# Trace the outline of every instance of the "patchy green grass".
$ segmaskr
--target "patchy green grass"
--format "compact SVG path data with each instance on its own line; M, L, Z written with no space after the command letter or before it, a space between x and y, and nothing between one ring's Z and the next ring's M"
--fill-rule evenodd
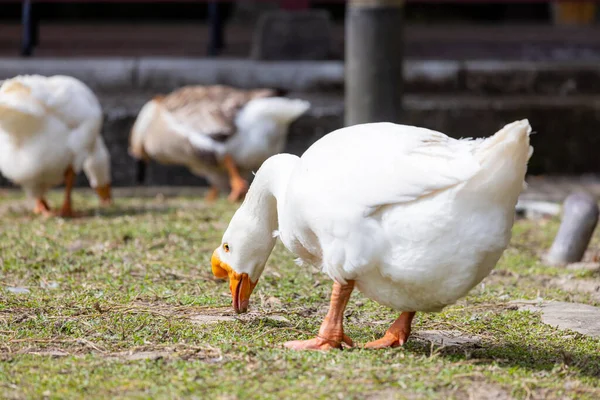
M379 351L355 349L325 353L287 351L279 345L286 340L311 337L316 333L328 306L331 281L317 270L295 266L292 255L278 245L252 298L250 313L239 317L232 313L227 283L213 279L208 260L235 208L223 201L209 208L198 198L121 198L113 208L95 211L96 200L86 192L76 193L75 204L89 215L72 221L34 217L24 207L19 193L2 194L0 208L0 396L4 398L298 398L447 398L600 399L600 340L543 325L537 313L519 311L508 302L515 299L545 299L600 304L593 293L568 291L555 285L556 278L599 279L597 273L546 267L538 257L550 244L559 224L554 220L517 222L513 242L493 274L459 303L438 314L417 314L414 325L415 338L403 348ZM346 332L359 344L380 337L398 314L355 293L346 312ZM417 338L422 331L449 330L480 339L479 343L444 347ZM62 198L54 193L50 199L55 205ZM597 236L591 248L600 248Z

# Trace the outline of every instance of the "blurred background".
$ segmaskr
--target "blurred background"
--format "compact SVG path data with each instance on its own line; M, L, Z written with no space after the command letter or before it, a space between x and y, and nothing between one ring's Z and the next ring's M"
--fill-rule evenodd
M204 182L184 169L152 165L142 171L126 152L129 129L143 103L157 94L192 84L226 84L244 88L275 87L312 101L312 110L293 125L288 141L288 151L299 154L322 135L344 125L345 45L348 2L341 0L312 1L308 0L176 1L26 1L0 0L0 80L24 73L65 74L80 78L99 95L105 114L104 136L112 156L114 185L200 185ZM401 35L395 41L402 64L402 110L396 121L436 129L456 137L488 136L515 119L528 118L537 133L532 140L537 152L530 163L530 174L535 177L565 177L595 183L600 172L600 14L597 1L561 1L411 0L404 2ZM371 62L385 65L385 57Z
M221 22L224 39L223 47L216 52L221 57L246 57L250 55L257 23L263 13L275 10L318 10L328 15L330 26L331 49L326 59L342 59L344 54L344 22L347 2L343 0L223 0L216 2L208 0L138 0L128 1L110 0L98 1L76 0L35 1L31 2L32 21L39 21L39 36L42 40L34 53L39 56L186 56L201 57L210 55L211 25ZM531 0L490 1L484 0L407 0L404 7L406 30L405 56L410 59L445 59L456 60L479 59L546 60L597 60L600 56L600 32L597 3L592 0L559 1ZM0 0L0 51L3 56L18 55L22 43L24 2L17 0Z

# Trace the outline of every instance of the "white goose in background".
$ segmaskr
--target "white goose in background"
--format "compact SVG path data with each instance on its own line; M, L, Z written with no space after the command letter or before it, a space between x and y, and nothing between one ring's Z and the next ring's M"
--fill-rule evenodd
M97 192L103 204L110 203L111 196L110 156L101 136L103 116L100 104L91 90L79 80L68 76L53 76L27 75L5 80L0 88L0 172L13 183L22 187L29 198L36 199L35 212L47 215L53 214L44 197L47 191L56 185L65 184L65 199L59 215L69 217L74 215L71 202L71 193L76 175L83 169L91 185Z
M144 160L153 159L160 163L187 166L194 175L205 177L212 187L206 198L210 201L217 199L219 191L230 190L229 201L236 201L246 193L248 186L247 181L268 157L282 152L286 143L289 125L309 109L310 105L307 101L277 97L274 89L241 90L227 86L217 85L213 86L190 86L179 89L164 97L157 97L143 106L132 129L130 137L130 152L135 158Z
M212 271L219 278L229 277L234 309L238 312L246 312L252 292L264 268L278 235L284 245L303 262L318 266L334 281L330 309L315 339L285 343L291 349L320 349L341 348L342 342L352 343L344 334L342 322L344 309L355 286L371 299L403 312L382 338L366 345L370 348L395 347L407 341L415 311L434 312L456 302L489 274L509 243L518 197L523 188L527 165L532 152L529 142L530 126L527 120L510 123L490 138L473 140L457 140L427 129L388 123L372 123L343 128L327 135L311 146L300 158L286 154L276 155L267 160L258 171L245 200L233 217L212 257Z

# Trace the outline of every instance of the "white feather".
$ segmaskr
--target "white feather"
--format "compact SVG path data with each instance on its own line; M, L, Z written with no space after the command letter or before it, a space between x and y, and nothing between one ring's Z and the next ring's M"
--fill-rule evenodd
M142 157L142 153L143 143L153 123L159 112L159 106L156 100L151 100L144 105L138 114L131 131L130 140L130 147L129 151L132 156L141 159Z
M90 183L90 186L94 188L102 187L108 185L111 181L111 176L110 155L101 136L98 136L92 153L84 163L83 168L86 175Z
M235 121L238 133L227 142L225 152L231 155L238 165L243 169L248 171L257 170L268 157L283 152L286 142L290 124L307 111L310 107L310 103L303 100L278 97L268 97L251 100L238 114Z

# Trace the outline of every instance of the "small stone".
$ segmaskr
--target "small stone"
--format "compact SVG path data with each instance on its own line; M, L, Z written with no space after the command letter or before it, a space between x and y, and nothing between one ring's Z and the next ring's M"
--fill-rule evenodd
M79 240L76 240L67 246L67 250L70 252L75 252L80 250L84 248L85 245L83 241Z
M591 195L585 192L577 192L568 196L564 203L564 210L561 224L558 232L550 250L544 259L551 265L565 265L569 263L577 262L581 261L591 239L594 230L597 224L600 212L595 198Z
M600 271L600 263L596 262L578 262L576 263L572 263L567 265L567 269L569 270L576 271L592 271L590 272Z
M231 316L208 315L201 314L197 314L190 318L192 322L201 325L215 324L216 323L226 321L235 321L235 318Z
M287 323L291 322L288 319L282 316L276 315L271 315L267 317L269 319L278 322Z
M535 304L527 301L517 301L511 302L518 305L520 310L525 310L537 312L542 312L542 322L546 324L557 328L561 330L571 330L587 336L596 337L600 337L600 308L584 304L563 302L547 302Z
M30 290L28 288L20 287L6 287L6 290L11 293L18 294L26 294L30 293Z
M46 289L56 289L60 286L59 285L57 282L53 281L46 282L42 281L40 284L40 287Z
M266 300L265 304L270 306L272 307L277 306L281 306L282 304L281 300L273 296L271 296Z
M118 358L130 361L145 360L153 360L153 361L169 357L170 353L162 351L144 351L140 352L134 352L129 354L119 355Z
M474 379L470 384L470 386L467 390L468 394L467 398L471 399L484 400L514 400L509 391L496 384L492 384L487 382L480 382Z
M580 386L580 383L576 381L567 381L566 383L565 381L564 388L567 390L572 390Z
M600 337L600 308L588 305L576 303L556 302L558 303L550 303L543 307L542 321L549 325L555 326L560 329L569 329L588 336L596 337Z
M107 247L105 243L97 243L89 247L90 251L95 252L93 253L101 252L105 251L106 247Z
M40 356L45 356L53 358L56 358L69 356L69 353L59 350L47 350L49 351L45 351L31 352L26 354L32 354Z
M560 288L566 291L576 293L589 293L592 297L598 301L600 301L600 280L594 279L582 279L567 277L557 278L551 280L550 283L552 285Z
M524 215L525 218L532 219L538 219L540 218L556 216L560 214L561 208L560 204L549 202L540 201L524 200L519 200L516 206L516 213Z

